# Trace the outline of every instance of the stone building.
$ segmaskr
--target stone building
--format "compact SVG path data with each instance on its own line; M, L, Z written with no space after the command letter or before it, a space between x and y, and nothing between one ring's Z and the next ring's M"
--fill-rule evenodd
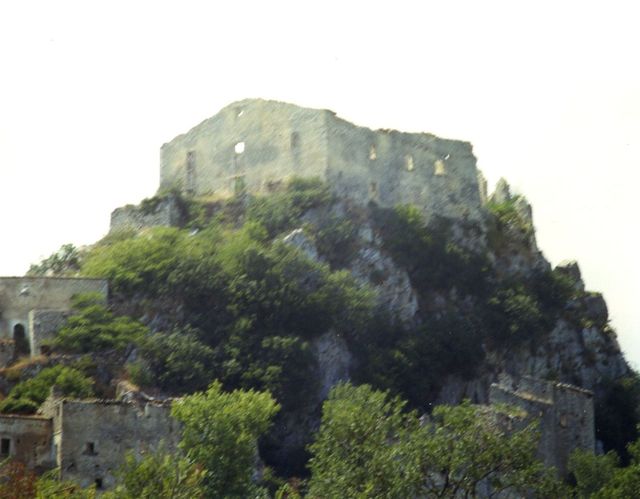
M24 463L30 468L40 472L53 468L55 464L55 456L52 451L52 419L39 415L28 416L24 415L18 415L0 414L0 460L12 458Z
M390 207L400 204L416 204L428 218L434 214L452 217L478 219L486 194L486 185L476 167L476 162L470 143L444 139L425 133L406 133L390 130L373 130L351 124L330 111L304 108L285 103L258 99L247 99L229 105L213 116L161 147L160 192L176 188L187 195L226 197L238 192L265 193L276 189L292 177L319 177L337 193L361 205L373 201L382 206Z
M595 452L594 400L592 392L572 385L523 376L517 380L504 375L498 383L492 384L490 388L490 403L502 403L520 407L527 413L526 424L539 419L541 436L538 452L545 465L555 467L561 477L566 475L569 456L576 448Z
M101 279L78 278L29 277L0 277L0 367L5 366L12 358L22 355L39 355L41 348L41 342L51 337L64 321L71 307L71 298L78 293L94 292L101 294L106 301L108 293L108 281Z
M85 487L95 484L98 489L108 489L115 485L114 473L122 465L126 453L132 451L138 457L148 451L156 450L161 443L168 452L176 451L180 435L180 424L170 416L170 402L106 400L70 400L58 397L53 392L41 407L38 415L31 416L13 415L0 415L0 452L3 458L11 457L40 472L59 467L61 480L71 480Z

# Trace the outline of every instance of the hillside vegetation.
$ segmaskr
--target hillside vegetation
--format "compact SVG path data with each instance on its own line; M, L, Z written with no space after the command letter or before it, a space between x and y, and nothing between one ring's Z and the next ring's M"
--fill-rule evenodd
M0 407L3 412L33 412L52 384L62 384L71 395L111 395L115 381L125 377L149 392L171 395L193 395L194 412L201 397L221 397L221 391L271 394L257 405L264 407L259 428L261 457L269 467L264 477L272 492L281 487L280 497L294 497L301 489L293 482L283 485L282 478L311 476L308 486L310 497L335 497L338 489L347 497L397 497L436 492L414 478L432 467L451 470L451 482L474 491L479 482L462 483L460 462L438 462L448 437L435 428L485 421L468 403L457 410L441 408L433 412L434 425L420 431L417 414L430 413L452 378L464 382L488 378L517 358L554 350L553 333L559 326L571 331L596 330L600 347L589 355L579 352L581 366L624 362L606 317L591 305L598 296L584 290L574 276L560 268L551 270L535 247L532 221L521 214L518 197L489 205L483 222L426 219L414 206L360 208L336 197L320 181L295 179L283 191L262 197L241 197L215 203L181 200L189 216L183 228L158 228L111 234L83 252L68 246L32 268L32 274L66 274L108 278L110 285L110 306L105 308L89 296L76 297L75 313L51 343L52 359L61 356L70 367L49 367L31 379L18 381ZM638 453L627 454L626 445L636 439L640 385L634 373L627 369L622 375L600 375L590 388L596 391L598 436L606 450L617 451L625 464ZM534 481L552 497L560 488L533 459L535 428L530 428L516 442L497 440L490 447L514 456L510 465L519 470L504 487L525 491ZM350 381L367 388L338 385L327 402L326 368L317 350L329 333L339 348L338 356L348 365ZM367 431L350 452L359 456L360 463L335 461L335 438L356 438L351 432L379 410L386 426L373 441ZM407 317L380 294L392 288L390 274L408 276L416 309ZM246 475L200 477L183 462L192 483L212 491L229 479L240 498L246 493ZM581 371L563 361L541 373L548 379L584 384ZM398 477L399 483L377 482L370 466L380 466L380 476ZM391 438L396 455L379 455L381 443ZM365 257L373 253L390 265L361 265ZM192 452L187 457L200 464L215 456ZM194 419L185 407L175 414L186 422ZM406 459L419 467L395 470ZM295 229L303 229L296 243L289 236ZM319 428L318 439L311 445L310 435Z

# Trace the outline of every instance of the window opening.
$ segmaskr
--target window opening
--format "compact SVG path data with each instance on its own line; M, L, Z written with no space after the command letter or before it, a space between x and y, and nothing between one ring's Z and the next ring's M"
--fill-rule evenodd
M439 159L435 161L434 166L434 174L440 176L445 174L445 166L444 161L443 161Z
M299 135L297 132L294 132L291 134L290 145L293 150L299 146Z
M97 478L96 477L95 482L96 489L102 489L103 487L103 479L101 478Z
M235 144L234 149L235 153L239 155L244 153L245 149L245 142L239 142Z
M406 155L405 158L405 164L407 171L413 171L414 169L414 163L413 156L411 155Z
M371 145L369 151L369 160L371 160L372 161L377 159L377 153L375 145Z
M5 457L9 456L11 448L11 440L8 438L3 438L1 439L0 448L0 455L4 457Z
M85 447L85 454L92 455L96 454L95 449L95 442L86 442Z

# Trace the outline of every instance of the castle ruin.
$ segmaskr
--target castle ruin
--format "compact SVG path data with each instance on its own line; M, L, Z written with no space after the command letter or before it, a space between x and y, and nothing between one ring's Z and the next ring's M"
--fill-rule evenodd
M478 171L470 143L444 139L425 133L406 133L390 130L373 130L351 124L330 111L304 108L292 104L258 99L247 99L227 105L219 113L162 146L160 172L160 192L175 189L187 195L206 197L226 197L243 192L258 194L273 191L292 177L316 177L326 182L335 193L363 205L372 201L385 208L402 204L413 204L420 208L427 218L435 214L456 218L478 219L486 196L486 184Z

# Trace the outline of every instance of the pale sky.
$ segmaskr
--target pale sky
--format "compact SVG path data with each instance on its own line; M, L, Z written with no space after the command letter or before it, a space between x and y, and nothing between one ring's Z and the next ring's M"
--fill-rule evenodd
M532 202L540 247L553 265L567 258L579 261L588 289L604 292L623 349L634 366L640 366L640 266L638 262L637 184L640 180L640 34L636 2L519 1L295 1L173 2L151 1L7 1L0 3L0 203L0 275L18 275L68 241L78 245L94 242L108 231L109 214L114 208L153 195L158 185L159 147L233 101L253 96L281 100L311 107L328 108L359 125L428 133L472 142L478 163L492 186L502 175Z

